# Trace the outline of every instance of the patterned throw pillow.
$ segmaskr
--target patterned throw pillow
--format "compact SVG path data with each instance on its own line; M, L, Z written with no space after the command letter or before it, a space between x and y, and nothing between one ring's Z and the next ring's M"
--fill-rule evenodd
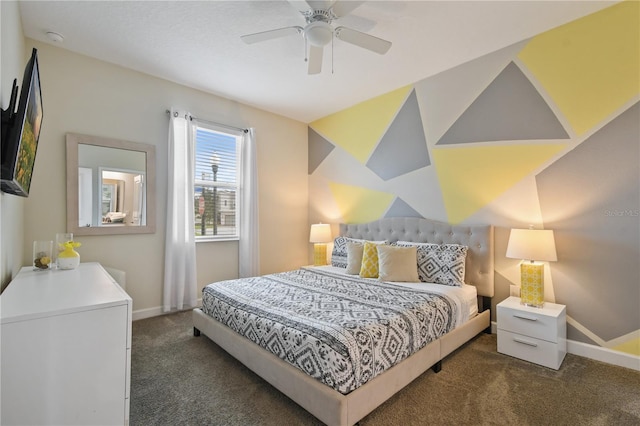
M347 268L348 264L347 249L347 242L353 242L357 243L364 244L365 240L361 239L357 239L348 237L339 236L334 239L334 244L332 252L331 261L331 265L335 267ZM386 239L381 241L375 241L375 243L386 243Z
M455 244L440 244L418 243L399 241L395 244L402 247L417 246L417 252L418 274L421 282L434 283L453 286L460 286L464 285L466 255L468 250L467 246Z
M377 278L379 274L379 262L377 248L378 244L368 241L364 243L363 255L361 267L359 275L364 278Z
M354 239L341 236L334 238L334 244L332 252L331 261L331 266L337 267L346 268L348 263L347 254L347 242L349 241L354 242L359 241Z

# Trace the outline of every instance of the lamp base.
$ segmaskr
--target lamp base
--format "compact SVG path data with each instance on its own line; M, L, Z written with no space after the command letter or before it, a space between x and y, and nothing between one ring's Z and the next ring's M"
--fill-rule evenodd
M520 266L521 270L521 285L520 294L521 304L527 306L539 308L542 308L544 304L544 264L539 262L522 262Z
M314 243L314 266L320 266L327 265L327 245L323 243Z

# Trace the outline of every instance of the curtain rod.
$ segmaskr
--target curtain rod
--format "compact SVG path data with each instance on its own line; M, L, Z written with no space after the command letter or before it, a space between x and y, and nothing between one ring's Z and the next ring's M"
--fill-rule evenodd
M241 128L229 125L216 122L213 121L200 119L191 115L189 115L189 119L199 121L208 124L210 124L235 130L241 131L247 134L249 130L246 128ZM170 114L171 112L170 110L166 110L166 114ZM177 112L174 113L177 114Z

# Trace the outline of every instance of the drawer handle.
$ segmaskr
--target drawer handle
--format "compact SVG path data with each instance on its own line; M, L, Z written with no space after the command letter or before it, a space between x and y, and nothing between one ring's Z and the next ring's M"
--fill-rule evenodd
M514 341L518 343L524 344L530 346L535 347L539 346L535 343L531 342L522 340L515 338L513 338Z
M534 317L522 316L523 315L514 314L513 316L517 318L518 318L530 321L537 321L538 319Z

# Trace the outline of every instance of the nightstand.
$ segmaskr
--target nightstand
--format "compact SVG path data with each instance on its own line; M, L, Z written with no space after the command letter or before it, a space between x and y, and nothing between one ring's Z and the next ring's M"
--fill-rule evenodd
M498 329L497 342L498 352L551 368L558 370L566 354L566 305L545 302L542 308L529 307L520 304L520 297L509 297L497 305L497 325Z

